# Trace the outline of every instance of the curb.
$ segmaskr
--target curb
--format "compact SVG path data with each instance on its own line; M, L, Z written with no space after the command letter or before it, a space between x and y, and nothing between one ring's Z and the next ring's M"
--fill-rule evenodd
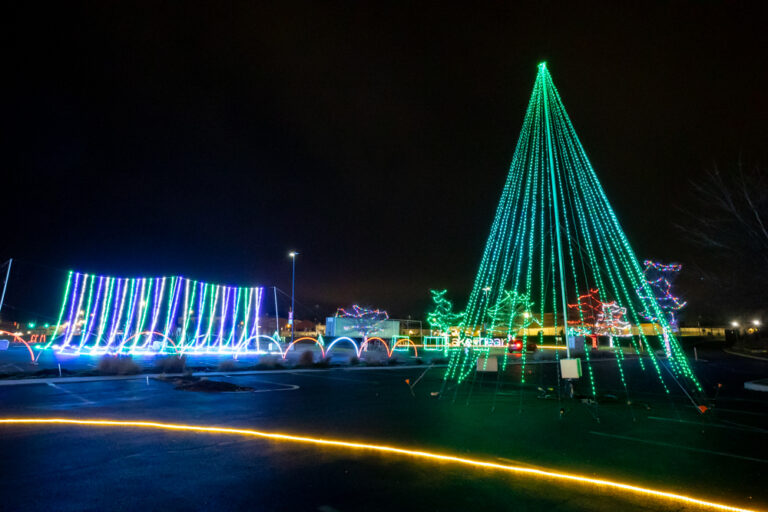
M179 377L187 375L191 375L196 377L217 376L233 377L251 375L262 375L311 372L352 371L367 371L382 370L389 371L447 367L447 365L403 365L401 366L363 367L316 369L306 368L273 370L249 370L239 371L235 370L227 372L217 371L211 372L175 373L142 373L129 375L107 376L67 377L58 377L35 379L0 379L0 387L5 386L45 384L95 382L102 381L133 380L162 377Z
M729 354L741 357L760 360L764 361L768 361L768 357L763 357L745 354L727 349L723 349L723 351Z

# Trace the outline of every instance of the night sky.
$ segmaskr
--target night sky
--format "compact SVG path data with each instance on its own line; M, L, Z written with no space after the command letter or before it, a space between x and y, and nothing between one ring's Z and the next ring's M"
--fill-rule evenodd
M527 106L539 62L545 59L577 131L638 256L696 266L699 253L672 223L690 200L689 184L714 164L766 161L768 111L765 16L736 2L644 2L632 8L618 2L467 3L460 9L441 2L396 5L274 2L272 7L220 2L153 2L133 4L59 2L48 6L36 4L5 14L10 31L5 48L2 152L4 156L1 259L19 258L7 303L21 316L55 315L67 269L119 276L181 275L211 282L290 288L289 249L297 249L297 300L322 315L355 301L387 309L395 316L423 317L430 288L448 288L460 308L470 290Z

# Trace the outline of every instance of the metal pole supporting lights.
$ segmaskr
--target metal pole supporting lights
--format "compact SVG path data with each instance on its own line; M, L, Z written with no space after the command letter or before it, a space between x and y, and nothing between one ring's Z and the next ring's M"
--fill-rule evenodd
M295 266L296 256L301 254L295 251L292 251L288 254L292 261L292 281L291 304L291 309L289 313L289 320L291 327L291 342L295 341L294 340L294 326L295 322L294 317L295 303L294 305L295 293Z

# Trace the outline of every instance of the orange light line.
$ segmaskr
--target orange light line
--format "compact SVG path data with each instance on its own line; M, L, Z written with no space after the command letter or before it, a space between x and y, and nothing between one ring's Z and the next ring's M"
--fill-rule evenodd
M704 507L709 509L736 512L757 512L752 510L673 493L602 479L562 472L509 465L424 451L401 448L391 446L343 441L245 429L177 424L147 421L106 420L54 418L8 418L0 420L1 425L22 424L26 425L51 424L115 427L128 427L210 433L231 434L275 440L380 452L453 463L472 467L493 469L528 476L600 486L629 493L650 496L655 498Z

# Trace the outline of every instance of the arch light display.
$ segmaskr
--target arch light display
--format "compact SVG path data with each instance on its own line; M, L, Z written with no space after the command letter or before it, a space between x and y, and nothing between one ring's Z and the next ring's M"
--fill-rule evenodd
M259 287L238 287L207 283L178 276L142 278L122 278L70 272L68 278L56 327L45 347L67 354L148 354L170 351L177 353L248 353L248 343L259 338L259 319L263 290Z
M370 338L360 345L347 336L334 339L326 349L321 339L302 337L287 345L279 338L260 333L259 319L262 303L263 287L234 287L197 281L178 276L145 278L121 278L69 272L57 322L53 334L40 349L51 349L60 354L79 355L229 354L236 358L251 354L279 353L284 360L291 349L302 342L315 344L324 358L340 342L346 342L359 358L372 341L382 344L389 358L394 348L403 345L418 355L418 347L409 339L392 340L391 345L381 338ZM25 341L33 361L32 350Z

